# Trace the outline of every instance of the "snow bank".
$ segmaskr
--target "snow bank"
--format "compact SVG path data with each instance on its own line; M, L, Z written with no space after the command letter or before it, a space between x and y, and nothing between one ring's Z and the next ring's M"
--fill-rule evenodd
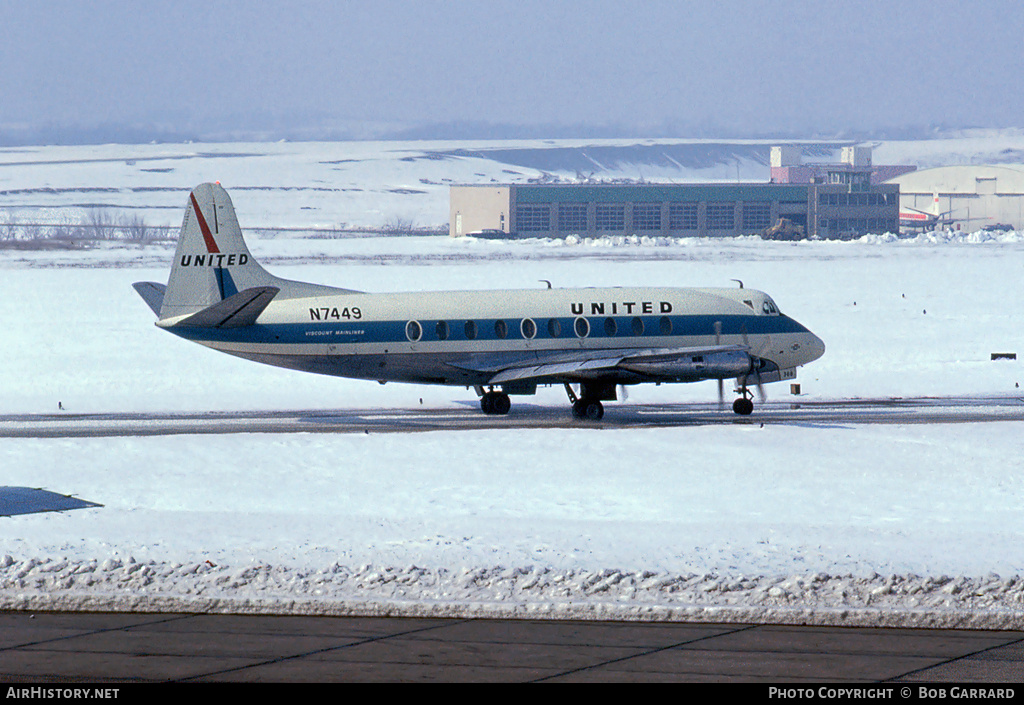
M897 243L905 245L963 244L1007 244L1024 242L1024 233L1016 231L983 231L937 230L920 233L910 236L887 233L876 235L866 235L859 238L855 242L870 244L888 244Z
M569 571L536 566L509 568L502 566L449 569L416 566L347 566L336 563L319 570L301 571L282 566L258 565L243 568L210 563L167 564L112 560L77 563L62 559L14 559L7 554L0 559L0 609L39 610L153 611L294 614L298 615L590 619L633 621L691 621L931 628L1020 629L1024 626L1024 578L991 575L979 578L875 574L864 577L821 573L780 576L666 575L651 571Z

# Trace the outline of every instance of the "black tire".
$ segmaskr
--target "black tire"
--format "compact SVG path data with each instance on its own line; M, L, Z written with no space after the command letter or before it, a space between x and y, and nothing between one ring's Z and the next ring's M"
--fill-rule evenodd
M580 399L573 404L572 411L574 418L578 420L589 421L600 421L603 417L604 411L602 403L596 400Z
M489 392L482 395L480 400L481 408L484 413L489 415L494 413L494 395Z
M509 413L511 406L511 402L509 396L503 393L494 393L491 405L492 413L496 415L505 415Z
M744 397L742 397L735 400L733 404L733 411L737 414L746 416L751 414L753 410L753 401Z

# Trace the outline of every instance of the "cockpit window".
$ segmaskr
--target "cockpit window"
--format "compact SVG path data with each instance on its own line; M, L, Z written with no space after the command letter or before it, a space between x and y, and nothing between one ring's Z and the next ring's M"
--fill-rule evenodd
M766 298L762 304L762 308L763 312L767 315L778 315L779 312L774 302L770 299Z

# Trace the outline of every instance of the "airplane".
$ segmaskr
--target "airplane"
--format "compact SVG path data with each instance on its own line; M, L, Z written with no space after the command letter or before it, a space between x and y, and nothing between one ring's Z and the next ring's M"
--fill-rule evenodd
M987 220L989 217L963 218L956 218L950 217L954 210L941 211L938 192L933 192L933 204L927 209L920 209L910 206L902 206L899 214L900 226L906 230L914 230L929 231L960 223L965 223L976 220Z
M565 288L417 293L371 293L283 279L270 274L255 259L245 244L230 197L220 183L203 183L190 193L167 285L144 281L132 285L158 317L155 325L182 338L247 360L314 373L377 381L466 386L475 390L484 414L506 415L511 407L510 395L533 395L540 385L564 385L575 419L598 422L604 415L603 402L617 400L617 386L644 383L678 383L717 379L721 403L724 379L736 379L735 413L748 416L753 410L751 386L762 392L765 383L795 378L795 369L824 355L824 343L804 326L780 312L772 297L739 284L739 288Z

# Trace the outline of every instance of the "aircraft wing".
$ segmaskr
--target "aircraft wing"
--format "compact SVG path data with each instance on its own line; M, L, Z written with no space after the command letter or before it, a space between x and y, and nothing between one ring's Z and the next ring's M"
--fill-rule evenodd
M504 367L488 380L489 385L505 384L515 381L548 379L567 380L588 380L617 368L624 369L634 364L671 366L675 362L697 356L726 352L750 352L747 347L739 345L719 345L715 346L693 347L602 350L581 350L571 354L559 353L550 360L535 360Z
M557 377L587 377L589 372L614 368L622 359L621 355L607 358L599 357L581 358L574 361L537 364L530 364L523 366L513 366L501 371L488 380L489 385L499 384L522 380Z

